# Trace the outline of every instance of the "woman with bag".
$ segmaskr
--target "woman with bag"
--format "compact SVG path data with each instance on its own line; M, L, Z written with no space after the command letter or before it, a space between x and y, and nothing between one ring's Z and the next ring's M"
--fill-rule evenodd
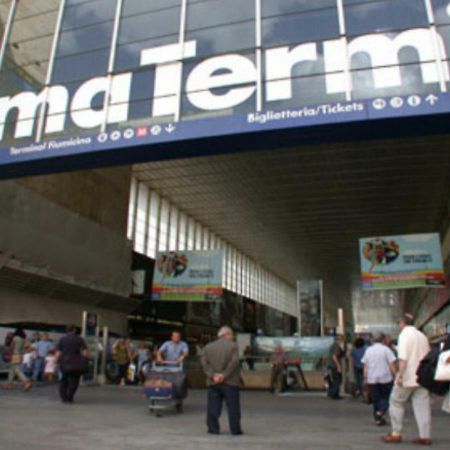
M86 343L83 338L76 334L76 326L69 326L67 329L67 335L60 340L57 346L57 360L60 365L62 375L60 381L59 392L62 403L73 403L75 394L79 385L81 375L87 373L88 369L88 355Z
M24 389L27 392L31 387L31 383L27 377L24 374L22 370L22 365L23 355L25 351L25 345L26 335L22 328L18 327L13 335L11 347L12 351L11 367L8 374L8 381L4 388L8 389L12 389L15 376L23 383Z
M131 354L129 343L126 339L120 338L114 343L112 351L113 351L113 358L116 363L118 367L118 382L121 386L125 386L128 375L128 370L132 359Z

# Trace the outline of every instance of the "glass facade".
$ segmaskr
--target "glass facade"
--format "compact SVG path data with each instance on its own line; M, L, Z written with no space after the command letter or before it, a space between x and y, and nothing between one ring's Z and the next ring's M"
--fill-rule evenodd
M146 185L133 177L131 187L128 226L128 237L133 243L134 251L155 259L157 251L192 250L203 250L222 249L224 254L224 274L223 287L230 291L293 316L296 314L296 294L295 289L225 241L211 230L183 212L179 208L149 189Z
M346 101L403 95L447 92L449 87L450 21L450 0L34 0L0 0L0 146L24 145L59 136L77 136L122 128L146 126L259 111L269 111ZM204 226L134 180L132 190L129 237L133 239L137 251L152 256L158 251L174 247L184 249L222 248L225 253L225 284L228 289L265 302L279 305L281 309L291 308L291 290L275 277Z
M41 138L97 132L132 124L134 126L319 104L328 102L447 91L449 80L450 0L79 0L0 0L0 21L2 36L0 60L0 95L7 99L0 106L0 121L4 144L33 142ZM43 93L29 103L10 102L7 97L22 92ZM44 88L59 86L57 90Z

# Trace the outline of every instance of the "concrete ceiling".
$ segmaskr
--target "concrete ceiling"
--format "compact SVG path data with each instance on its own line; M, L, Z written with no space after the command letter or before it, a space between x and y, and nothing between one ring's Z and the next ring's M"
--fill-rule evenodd
M59 0L46 0L44 1L22 2L18 3L15 16L15 21L11 31L7 53L7 67L11 68L21 66L17 69L27 82L39 86L45 82L48 66L48 61L51 49L57 19L59 4ZM3 24L5 23L9 13L10 2L4 2L0 4L0 29L3 29Z
M135 176L244 252L289 282L294 283L297 278L320 277L329 281L338 289L357 277L359 265L358 238L379 235L440 231L448 213L450 186L450 135L391 141L364 142L302 147L141 164L134 167Z

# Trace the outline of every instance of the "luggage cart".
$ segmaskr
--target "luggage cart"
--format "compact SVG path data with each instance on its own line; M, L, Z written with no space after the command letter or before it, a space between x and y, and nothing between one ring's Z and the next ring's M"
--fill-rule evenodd
M183 413L183 401L187 394L186 385L186 376L183 369L183 364L163 363L153 363L151 370L148 372L146 377L147 381L161 382L161 387L145 387L144 392L149 401L148 407L149 411L157 417L161 417L167 412L174 410L178 413ZM171 386L169 389L169 383Z

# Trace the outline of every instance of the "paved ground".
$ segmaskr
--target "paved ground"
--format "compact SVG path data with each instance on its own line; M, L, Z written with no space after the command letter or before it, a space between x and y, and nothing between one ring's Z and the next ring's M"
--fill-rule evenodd
M19 390L9 391L0 390L0 450L75 450L82 449L109 450L142 449L169 450L223 450L233 448L237 450L329 450L362 449L372 450L393 447L380 442L379 437L386 429L381 430L372 424L369 407L352 399L335 402L330 401L318 393L304 394L298 397L274 397L267 393L253 392L243 392L244 426L246 436L234 437L228 435L227 423L223 421L223 436L210 436L205 434L204 419L205 391L191 391L185 405L185 414L156 418L148 413L145 402L137 389L114 387L87 387L81 389L75 405L65 405L58 402L55 386L34 388L30 393L25 394ZM450 417L441 412L436 401L433 426L435 442L432 448L449 450L450 446ZM410 441L416 436L413 420L409 413L404 437ZM418 448L414 444L406 443L398 448L406 449Z

